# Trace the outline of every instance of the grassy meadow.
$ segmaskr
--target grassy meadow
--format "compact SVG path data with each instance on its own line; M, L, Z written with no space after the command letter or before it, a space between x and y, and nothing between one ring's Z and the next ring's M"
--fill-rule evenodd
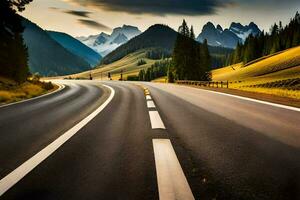
M34 80L27 81L21 84L17 84L16 82L9 79L4 78L0 77L0 104L3 104L15 102L22 100L31 98L39 96L45 94L58 88L58 86L48 83L37 81L32 81Z
M154 60L146 58L146 55L147 49L144 49L130 54L123 58L117 61L107 65L102 65L90 71L87 71L82 73L76 74L69 76L70 78L87 79L89 78L91 72L93 79L101 79L106 80L107 78L108 73L111 73L111 78L114 80L119 80L121 72L123 73L123 79L126 80L128 76L137 76L140 70L150 68L156 61L160 61L158 60ZM138 65L138 62L142 59L147 63L142 65Z
M247 91L278 95L279 96L289 97L293 98L300 99L300 47L296 47L273 55L253 61L245 65L241 63L233 65L218 69L212 71L212 77L213 81L230 81L229 87L235 89Z

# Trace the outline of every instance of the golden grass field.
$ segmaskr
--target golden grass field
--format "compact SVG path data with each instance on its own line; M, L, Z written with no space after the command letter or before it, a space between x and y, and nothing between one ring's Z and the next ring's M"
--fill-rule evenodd
M42 82L37 83L31 82L26 82L22 84L18 85L14 81L4 78L0 77L0 104L9 103L10 103L39 96L51 91L52 91L58 88L55 84L54 88L48 90Z
M168 80L167 76L163 76L165 77L161 77L153 80L150 82L161 83L167 83L168 81Z
M254 92L264 93L293 98L300 99L300 46L263 58L261 58L248 64L244 65L241 63L212 71L212 77L213 81L230 81L229 87L235 89Z
M140 70L149 68L153 64L159 60L153 60L146 58L146 55L147 49L144 49L130 54L123 58L117 61L107 65L102 65L92 70L69 76L71 78L79 78L88 79L91 73L94 80L95 79L99 79L106 80L107 78L108 73L111 73L111 78L114 80L119 80L121 72L123 73L123 79L125 79L126 80L128 76L137 75L139 75L138 74ZM145 60L146 64L138 66L138 61L142 60L141 59Z

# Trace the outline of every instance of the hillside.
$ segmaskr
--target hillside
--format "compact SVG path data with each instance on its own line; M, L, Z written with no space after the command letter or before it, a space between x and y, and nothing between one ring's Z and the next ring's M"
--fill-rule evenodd
M242 80L251 78L262 77L278 77L278 74L282 73L283 71L287 72L292 69L300 67L300 47L294 47L296 48L289 49L278 54L272 55L274 56L269 56L263 59L259 59L255 61L250 64L243 66L242 63L218 69L212 71L213 79L216 80ZM295 73L294 76L299 76L300 74Z
M109 54L103 58L102 63L105 64L109 64L122 58L129 54L141 49L155 47L159 47L165 49L167 53L171 53L177 36L177 32L165 25L164 25L157 24L152 26L144 32L116 49Z
M76 78L89 78L90 72L92 73L92 77L95 79L107 79L107 76L108 72L111 73L112 79L117 80L120 78L120 73L123 72L124 77L126 80L127 76L134 75L138 75L139 71L143 69L146 69L159 60L148 59L146 55L148 51L151 51L151 49L143 49L130 54L129 54L123 58L117 61L107 65L103 65L96 69L89 71L77 74L75 74L69 77ZM138 63L141 59L142 59L147 63L139 66Z
M88 70L92 67L82 58L77 56L70 52L49 36L46 31L42 29L35 24L24 18L23 19L23 24L25 28L23 35L25 43L28 48L29 56L29 67L31 73L38 73L45 76L49 76L64 75L69 74L76 73Z
M94 66L100 63L100 61L102 58L99 54L87 46L71 36L65 33L52 31L47 31L47 32L50 36L53 39L66 49L70 51L72 53L80 57L90 64L92 66Z
M218 69L212 71L212 79L215 81L230 81L230 87L243 90L260 92L274 94L279 94L282 96L287 96L291 97L300 98L300 46L258 59L247 64L243 66L241 63Z

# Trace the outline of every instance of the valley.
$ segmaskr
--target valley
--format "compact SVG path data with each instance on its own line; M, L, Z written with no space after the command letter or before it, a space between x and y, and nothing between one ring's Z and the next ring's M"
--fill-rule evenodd
M137 0L112 1L100 0L1 0L0 11L0 198L4 200L28 199L91 200L102 199L155 200L295 200L300 198L300 26L299 1L259 1L155 0L149 1Z

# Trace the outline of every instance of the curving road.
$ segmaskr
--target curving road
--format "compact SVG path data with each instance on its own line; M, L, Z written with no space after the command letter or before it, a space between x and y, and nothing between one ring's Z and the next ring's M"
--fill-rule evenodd
M300 199L300 113L298 109L288 108L263 103L188 87L165 84L87 81L57 81L66 87L55 93L37 99L0 108L0 191L5 186L9 186L0 199ZM70 133L70 137L45 156L27 174L23 174L24 168L15 174L17 168L27 162L32 164L35 156ZM151 91L146 100L143 89ZM20 180L15 184L11 184L11 180Z

